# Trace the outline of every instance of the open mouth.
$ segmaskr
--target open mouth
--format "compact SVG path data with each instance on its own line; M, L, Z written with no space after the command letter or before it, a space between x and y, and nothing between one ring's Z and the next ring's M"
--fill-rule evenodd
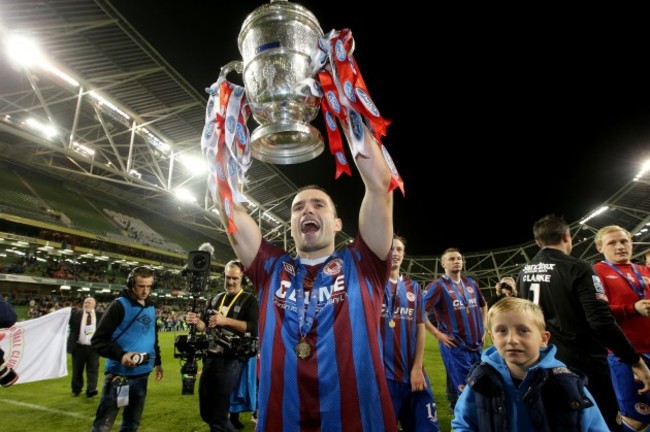
M306 234L310 234L316 232L320 229L320 225L317 221L313 220L306 220L301 223L301 233Z

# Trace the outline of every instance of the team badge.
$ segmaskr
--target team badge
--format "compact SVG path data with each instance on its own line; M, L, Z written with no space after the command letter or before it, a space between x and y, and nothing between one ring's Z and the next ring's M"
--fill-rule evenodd
M338 274L341 272L342 266L342 261L339 259L334 259L325 265L323 272L329 276L333 276Z
M639 402L634 405L634 409L639 413L643 415L649 415L650 413L650 407L645 403Z
M415 294L411 292L407 292L406 296L407 296L408 301L412 302L416 300L416 298Z

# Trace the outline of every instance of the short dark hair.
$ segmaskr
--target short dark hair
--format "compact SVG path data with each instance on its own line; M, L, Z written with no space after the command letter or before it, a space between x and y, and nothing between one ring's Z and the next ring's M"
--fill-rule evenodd
M553 215L547 215L537 221L533 226L534 239L542 246L556 245L561 243L564 234L569 230L569 226L563 218Z
M297 190L295 195L296 195L303 191L308 190L317 190L322 192L327 195L332 206L334 213L334 217L338 217L337 207L332 198L326 190L322 187L318 185L314 184L310 184L301 187Z

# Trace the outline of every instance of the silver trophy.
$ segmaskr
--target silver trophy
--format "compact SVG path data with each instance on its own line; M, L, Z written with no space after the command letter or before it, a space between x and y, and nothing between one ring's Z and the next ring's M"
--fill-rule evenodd
M315 16L303 6L284 0L271 0L248 15L243 24L238 39L238 47L243 60L243 67L234 67L242 76L248 102L254 119L260 125L251 133L251 155L260 161L277 164L292 164L308 161L320 155L324 148L323 136L310 123L319 113L321 98L314 95L310 89L310 80L315 74L312 57L318 48L318 42L323 33Z

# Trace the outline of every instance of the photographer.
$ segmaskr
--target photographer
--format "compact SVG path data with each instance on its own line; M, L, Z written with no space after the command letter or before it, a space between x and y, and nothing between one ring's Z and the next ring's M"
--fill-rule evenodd
M224 284L225 292L217 295L208 303L207 308L202 314L188 312L186 320L188 324L195 325L197 331L205 331L208 336L209 345L203 360L204 364L199 383L199 398L201 419L209 425L211 431L235 431L234 427L229 418L230 396L238 381L243 366L247 359L247 356L240 356L227 346L227 340L231 335L243 336L247 333L257 337L258 315L258 307L256 297L242 290L243 265L237 260L226 263L224 271Z
M156 321L156 306L149 297L156 284L155 271L148 267L137 267L132 270L127 279L126 286L118 298L112 301L104 313L91 340L92 346L100 356L105 357L104 385L91 432L110 431L120 409L124 407L120 431L136 431L140 425L147 393L149 375L155 370L155 380L160 381L163 377Z
M495 288L495 293L492 293L489 303L490 307L496 303L499 300L506 297L517 297L516 283L513 277L505 276L497 284Z
M8 328L14 325L17 319L17 316L15 311L11 305L3 299L2 295L0 295L0 328ZM9 366L5 364L4 353L2 349L0 349L0 384L4 387L12 386L18 379L18 375Z

